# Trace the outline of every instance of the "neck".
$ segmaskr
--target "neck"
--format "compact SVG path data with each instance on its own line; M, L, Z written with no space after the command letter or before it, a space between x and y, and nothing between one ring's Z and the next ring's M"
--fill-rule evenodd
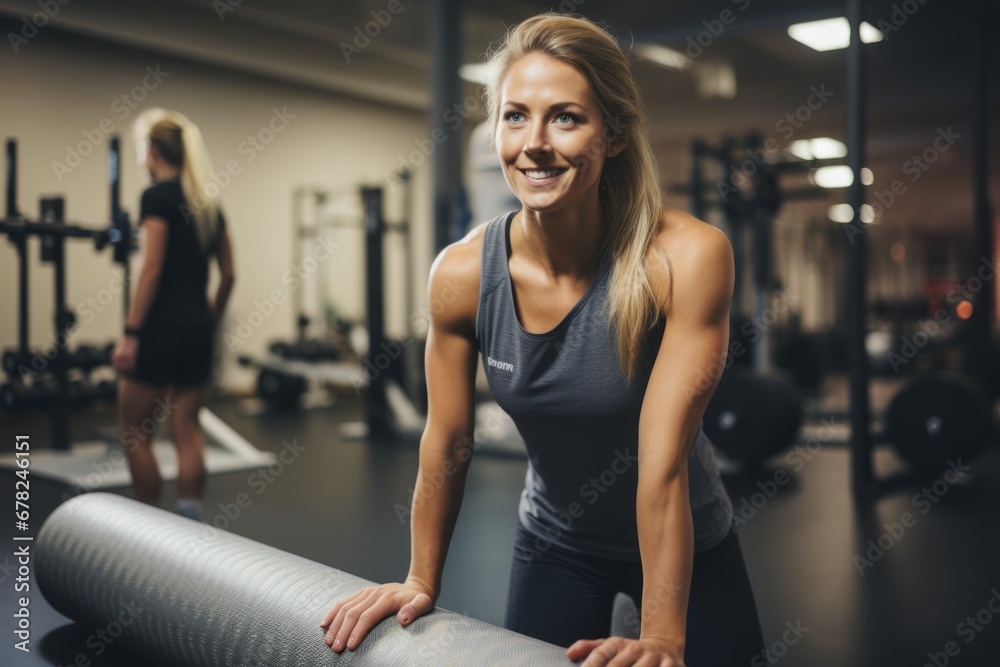
M551 277L590 277L596 269L602 236L603 212L595 190L593 198L553 211L540 211L524 208L517 214L512 224L520 233L511 235L512 253L517 245Z
M178 168L163 164L157 164L151 170L153 179L158 182L178 179L180 172Z

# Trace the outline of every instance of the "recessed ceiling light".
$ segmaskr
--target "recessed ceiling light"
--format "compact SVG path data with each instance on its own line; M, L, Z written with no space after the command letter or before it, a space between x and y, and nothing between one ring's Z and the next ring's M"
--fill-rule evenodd
M844 165L823 167L818 169L813 173L812 178L817 186L828 188L842 188L849 187L853 182L853 170L848 166Z
M461 65L459 69L459 75L463 80L483 85L487 85L489 78L489 63L473 63Z
M828 19L790 25L786 31L790 37L818 51L826 51L847 48L850 42L850 23L844 16ZM884 40L884 34L872 25L866 22L862 22L860 29L861 42L866 43L878 42Z
M795 156L805 160L842 158L847 155L847 149L846 145L838 140L827 137L818 137L813 139L797 140L790 145L789 150Z
M840 223L845 224L852 222L853 218L853 209L849 204L844 203L831 206L828 209L828 216L830 220Z
M637 44L634 50L641 57L651 62L666 68L678 71L682 71L689 67L693 61L692 59L680 52L670 48L656 44Z

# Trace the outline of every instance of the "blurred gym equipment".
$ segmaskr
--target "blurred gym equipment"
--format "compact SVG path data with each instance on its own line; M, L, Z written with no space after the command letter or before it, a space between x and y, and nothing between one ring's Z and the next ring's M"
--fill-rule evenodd
M963 456L970 459L979 453L994 436L992 403L986 396L992 364L989 333L995 289L993 280L987 281L973 300L974 323L972 353L968 358L968 370L973 382L951 376L924 375L903 386L887 408L883 438L891 442L899 453L916 468L940 469L947 460ZM875 498L889 486L886 479L876 479L873 468L873 446L879 438L872 433L869 394L870 365L867 350L867 230L860 213L866 197L861 178L854 178L847 195L854 219L844 227L848 285L844 294L849 364L852 488L856 496L863 499ZM975 147L974 210L974 234L979 255L992 256L993 237L986 186L989 170L985 142L987 134L987 60L984 35L977 29L973 44L973 143ZM866 161L867 76L864 51L859 39L851 39L847 52L847 161L854 174L859 174ZM862 19L862 0L849 0L847 12L852 35L858 35Z
M110 362L110 346L99 349L83 346L74 351L68 350L68 339L77 319L66 303L67 267L65 245L66 239L83 239L92 241L97 252L110 245L113 250L113 261L121 267L124 284L128 284L128 256L136 245L128 214L121 210L119 198L120 176L120 142L115 136L110 142L108 160L111 218L104 229L65 224L65 201L58 197L41 198L39 220L33 222L20 214L17 202L17 146L13 138L6 143L6 171L7 215L0 223L0 232L5 233L18 250L19 269L18 348L4 352L2 362L10 381L0 389L3 407L13 411L42 408L49 412L53 450L69 450L70 418L74 403L89 398L109 397L107 384L100 391L74 383L69 371L80 370L86 373ZM39 237L41 262L54 265L54 321L51 354L29 348L28 271L28 241L31 236ZM124 308L128 311L127 288Z
M117 383L113 378L97 380L86 376L91 370L109 363L113 345L81 346L72 351L65 345L76 318L66 304L67 265L64 249L66 239L92 240L97 251L111 245L114 262L122 267L124 285L128 285L128 257L136 243L127 213L120 209L120 144L117 137L111 139L108 160L112 219L110 225L100 230L64 223L65 204L62 198L42 198L40 221L30 221L19 214L17 203L17 144L11 139L6 146L7 217L0 221L0 229L17 247L19 259L19 347L4 352L1 363L12 380L0 387L0 407L16 412L38 409L47 411L51 429L50 450L32 451L32 471L38 475L65 482L86 490L128 485L131 481L122 447L126 437L120 438L116 428L105 439L76 443L70 443L72 411L91 400L115 400ZM32 236L40 237L42 262L53 263L55 296L54 334L51 355L29 348L28 309L28 239ZM205 408L199 417L207 438L206 469L213 473L250 468L274 462L274 454L260 452ZM164 480L176 478L176 452L168 442L153 442L154 453L161 463ZM12 453L0 456L0 467L18 469L17 455ZM123 289L123 308L127 315L129 289ZM152 438L152 432L133 435L141 440ZM70 371L80 371L85 375L73 378Z
M759 133L751 133L742 139L729 138L716 147L699 140L692 142L691 183L681 190L690 193L693 215L705 220L710 206L721 211L724 228L733 245L736 271L736 284L731 314L731 341L725 369L704 416L704 430L722 457L727 471L758 464L768 457L784 451L795 440L802 422L803 410L799 386L818 386L822 374L817 346L799 332L789 333L776 358L789 365L790 375L777 368L772 350L779 313L771 306L775 291L771 231L775 216L786 198L802 199L818 196L817 188L781 192L778 174L805 168L797 162L774 163L757 161L745 189L731 184L723 189L705 181L701 162L707 158L727 180L740 171L741 155L763 155ZM748 315L742 296L747 264L753 269L753 316ZM750 254L744 250L745 235L749 232L752 245ZM719 199L708 200L705 194L717 190Z

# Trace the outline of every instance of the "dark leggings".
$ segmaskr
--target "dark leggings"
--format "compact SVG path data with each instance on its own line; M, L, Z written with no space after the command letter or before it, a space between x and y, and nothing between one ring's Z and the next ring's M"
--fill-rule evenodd
M567 648L578 639L606 637L610 634L614 599L618 591L629 595L640 609L643 579L640 563L588 556L551 544L543 551L537 551L534 537L518 523L504 624L508 629ZM688 608L685 661L690 667L707 667L750 664L754 655L761 655L764 643L753 594L736 532L732 530L719 545L694 556ZM624 615L625 634L639 636L639 611Z

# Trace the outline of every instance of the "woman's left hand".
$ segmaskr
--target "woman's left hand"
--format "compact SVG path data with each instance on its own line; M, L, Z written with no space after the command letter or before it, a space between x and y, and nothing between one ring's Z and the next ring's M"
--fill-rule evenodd
M684 661L670 650L649 639L630 639L622 637L601 638L603 639L578 640L567 649L567 657L575 662L585 657L588 659L579 667L625 667L634 665L638 667L685 667Z
M115 370L120 373L130 373L135 370L138 347L138 339L134 336L125 336L120 340L113 353L112 358L112 364Z

